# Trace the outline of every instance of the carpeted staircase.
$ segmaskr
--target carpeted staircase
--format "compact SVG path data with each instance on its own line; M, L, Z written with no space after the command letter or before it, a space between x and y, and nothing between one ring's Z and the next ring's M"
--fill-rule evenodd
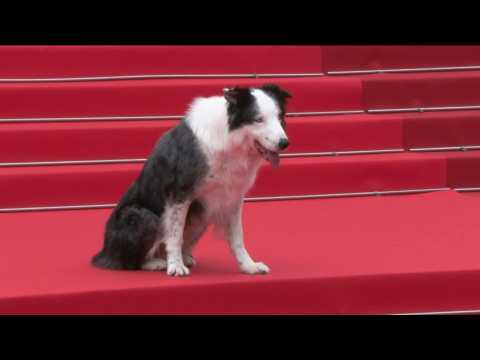
M64 46L0 46L0 260L0 314L278 314L415 313L480 310L480 229L478 217L480 202L480 46ZM91 267L90 258L102 246L103 226L113 206L137 175L158 137L179 121L193 97L219 95L225 86L259 84L275 82L294 95L288 107L287 128L291 143L277 170L265 163L247 200L244 215L246 243L253 257L268 264L273 271L265 277L240 274L226 244L208 232L195 252L198 264L190 277L178 279L156 272L112 272Z

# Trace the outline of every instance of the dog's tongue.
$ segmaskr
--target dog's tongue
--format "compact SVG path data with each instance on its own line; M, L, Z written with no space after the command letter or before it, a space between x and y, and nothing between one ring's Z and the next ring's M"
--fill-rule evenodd
M258 142L256 140L255 145L258 151L264 159L268 161L274 167L278 167L279 165L280 160L278 152L274 152L270 151L264 147Z
M279 154L274 152L268 151L264 154L264 158L275 168L279 166L280 158L279 159Z

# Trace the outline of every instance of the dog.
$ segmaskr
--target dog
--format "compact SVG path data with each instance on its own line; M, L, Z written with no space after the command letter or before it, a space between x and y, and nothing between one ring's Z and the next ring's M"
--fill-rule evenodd
M242 219L243 198L254 182L263 158L275 166L279 166L279 152L289 145L285 127L286 100L292 97L287 91L274 84L266 84L258 88L238 87L224 89L223 96L201 97L194 99L181 122L160 138L138 177L128 189L112 212L106 224L103 249L91 259L94 266L107 269L164 271L171 276L187 276L196 262L192 255L193 249L208 226L212 225L225 237L241 271L250 274L267 274L270 270L268 266L251 258L244 245Z

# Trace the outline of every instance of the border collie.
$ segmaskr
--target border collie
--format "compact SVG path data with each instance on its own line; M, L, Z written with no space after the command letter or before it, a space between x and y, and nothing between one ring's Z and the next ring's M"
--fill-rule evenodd
M195 99L183 120L160 138L138 177L128 189L113 211L106 224L103 249L91 259L95 266L109 269L166 271L170 276L185 276L189 274L189 267L196 265L191 251L210 223L227 239L231 250L242 272L250 274L264 274L270 271L268 266L251 258L244 245L241 214L244 196L254 183L262 158L277 167L279 163L279 152L290 145L285 130L285 106L290 94L275 84L267 84L259 88L226 88L222 96Z

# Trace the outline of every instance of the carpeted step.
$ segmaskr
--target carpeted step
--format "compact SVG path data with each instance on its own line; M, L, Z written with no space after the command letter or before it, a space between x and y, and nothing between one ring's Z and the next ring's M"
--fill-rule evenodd
M179 122L175 120L158 120L156 121L108 121L94 122L22 123L0 124L0 162L19 162L85 160L145 158L152 150L158 138Z
M387 109L433 107L460 106L476 106L480 105L480 71L461 71L456 72L410 74L396 74L374 75L369 76L363 80L363 92L364 108L369 110L376 109Z
M294 95L288 108L288 112L342 111L429 107L462 106L478 106L480 102L480 71L465 71L452 73L404 74L373 75L366 77L356 76L334 77L250 79L217 79L133 80L45 83L0 83L0 95L2 99L0 106L0 118L72 117L91 116L120 116L183 115L194 97L220 95L224 87L238 86L258 86L268 82L275 82L289 91Z
M323 68L325 72L332 71L348 71L369 70L444 67L480 66L480 46L324 46L322 49L322 56Z
M291 144L285 153L301 153L422 148L437 147L476 146L480 145L480 111L463 111L384 114L365 114L322 116L287 117L287 128ZM0 163L17 162L90 160L123 159L143 159L149 154L158 138L169 129L177 124L178 120L126 121L89 121L71 122L13 123L0 125Z
M403 114L403 130L405 146L407 149L414 148L443 147L468 146L475 146L480 145L480 111L471 111L462 111L428 112L408 114Z
M158 138L179 122L175 120L158 120L154 121L117 121L38 123L22 123L0 124L0 162L65 161L74 160L125 159L145 158L152 150ZM382 115L360 115L287 117L287 129L291 144L285 153L298 153L393 149L403 147L401 120L398 115Z
M447 180L450 187L461 188L480 188L480 157L475 155L478 152L468 152L464 154L458 153L453 153L449 158L447 163L448 173L448 178Z
M156 74L255 74L290 73L321 73L321 46L315 46L1 46L0 51L0 78L52 78L96 76L118 76ZM290 61L295 55L295 62Z
M292 93L293 97L288 108L288 112L297 112L355 110L361 109L361 81L354 77L331 78L327 77L307 78L236 79L183 79L167 80L163 79L75 82L43 83L0 83L0 118L45 117L57 117L98 116L183 115L194 98L221 95L225 87L240 86L260 86L269 82L276 83Z
M15 241L5 241L0 252L0 313L7 314L366 314L471 310L479 310L480 290L476 285L480 281L478 209L480 198L449 192L420 195L250 203L245 205L244 216L246 243L253 257L271 266L271 273L264 276L250 276L239 273L225 242L214 239L211 231L201 240L195 253L198 265L187 278L172 278L163 273L139 271L135 272L106 271L90 266L90 258L101 248L104 225L111 210L65 211L0 214L1 237Z
M433 154L401 153L399 154L296 158L282 159L280 168L275 169L265 163L260 170L256 183L248 195L256 197L379 191L433 188L441 188L446 186L446 159L450 154ZM134 164L80 165L13 167L0 168L0 188L6 189L0 200L0 208L69 205L102 204L115 203L139 174L143 164Z

